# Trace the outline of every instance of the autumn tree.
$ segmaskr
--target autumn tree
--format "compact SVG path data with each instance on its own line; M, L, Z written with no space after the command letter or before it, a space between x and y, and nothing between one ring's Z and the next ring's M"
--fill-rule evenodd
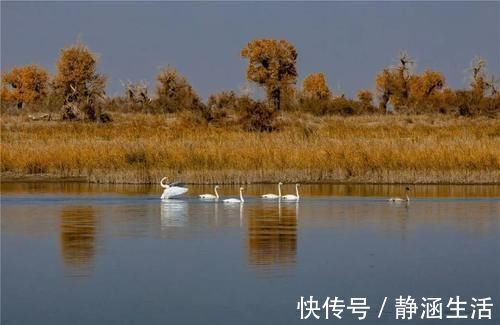
M483 97L487 87L486 74L486 61L482 57L478 56L472 60L470 68L471 74L471 80L470 85L474 96L479 99Z
M194 90L185 77L179 74L174 68L167 66L161 70L157 77L157 96L156 105L166 112L174 112L189 109L193 110L201 108L201 102L199 97Z
M400 87L398 94L400 98L400 102L404 103L408 100L409 96L409 81L411 77L411 70L415 62L406 52L402 51L398 57L399 63L396 69L397 69L399 87Z
M331 111L332 93L328 86L326 78L323 73L314 73L309 75L304 79L301 90L296 97L299 105L299 109L305 112L317 115L323 115Z
M415 107L416 109L421 110L435 106L438 99L435 95L442 90L445 84L445 78L443 74L439 72L428 69L421 74L412 75L409 80L409 104Z
M97 55L81 42L61 50L60 56L56 65L57 71L54 82L56 88L62 91L64 95L74 94L80 99L93 99L93 97L104 94L105 83L106 79L104 75L97 73L97 67L98 59Z
M373 95L371 91L370 90L362 89L357 92L357 97L360 102L364 105L369 106L371 106L373 102Z
M384 69L381 73L377 75L375 82L377 91L379 98L379 105L380 109L386 111L389 101L398 108L400 108L408 105L409 93L410 93L409 86L409 81L411 77L412 68L414 63L414 60L410 58L408 54L403 51L400 54L398 58L398 65Z
M265 88L268 100L273 106L276 111L280 110L282 96L286 89L293 86L296 82L297 76L296 66L297 52L294 46L286 40L264 39L257 39L248 43L241 51L241 56L249 60L247 68L247 78Z
M457 94L459 105L459 113L462 115L474 115L478 114L493 115L500 113L500 97L497 90L498 79L492 74L490 79L487 76L487 63L482 57L475 57L471 63L470 69L471 73L470 91L465 91L457 92Z
M439 72L428 69L419 75L413 75L410 79L409 84L410 94L415 97L423 98L427 98L438 91L442 89L445 84L445 78L443 74Z
M306 77L303 82L303 86L302 90L304 95L310 97L321 100L325 100L330 98L331 92L328 86L326 78L323 73L313 73Z
M35 64L18 67L15 67L10 71L2 75L2 101L15 103L20 110L26 104L30 104L38 101L42 99L47 95L49 75L45 69Z
M387 68L380 73L376 76L375 83L377 92L379 99L379 109L384 112L387 111L387 106L392 97L397 93L399 88L397 75L393 71Z
M65 100L65 110L71 109L69 116L76 114L77 106L82 106L88 119L96 120L96 101L104 96L105 92L106 80L105 76L97 72L97 67L98 59L97 55L81 42L77 42L76 44L62 49L56 65L57 71L54 81L54 85L57 92L64 96Z

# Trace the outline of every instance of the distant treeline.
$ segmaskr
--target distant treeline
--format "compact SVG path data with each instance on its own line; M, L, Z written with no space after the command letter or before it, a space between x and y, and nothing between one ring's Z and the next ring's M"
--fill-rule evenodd
M56 65L57 72L51 77L45 68L34 64L15 67L2 73L1 106L3 114L24 111L53 113L63 120L111 121L110 112L182 113L194 122L224 125L225 118L237 116L244 129L252 131L269 131L274 129L277 113L281 111L298 111L320 116L333 114L346 115L401 113L410 114L452 114L464 116L497 116L500 111L500 94L497 89L498 81L495 76L487 73L485 60L479 57L473 58L470 68L470 86L466 89L452 89L447 87L445 76L440 72L429 69L417 74L413 69L415 61L405 52L400 52L397 64L383 69L375 78L374 91L363 89L358 91L356 98L350 98L331 92L324 74L320 72L305 76L301 86L297 86L298 74L296 68L298 54L294 46L286 40L257 39L248 43L241 51L241 56L248 60L246 79L265 89L266 101L255 100L249 93L227 90L211 95L206 102L202 101L185 77L169 66L162 69L156 77L157 81L154 94L150 95L147 85L144 81L123 83L124 89L123 95L116 97L105 96L106 76L97 70L98 59L96 54L81 42L62 49Z

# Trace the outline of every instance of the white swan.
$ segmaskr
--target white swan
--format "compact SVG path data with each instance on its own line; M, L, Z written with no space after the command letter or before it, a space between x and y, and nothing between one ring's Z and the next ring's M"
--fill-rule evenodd
M301 184L297 184L295 185L296 193L295 195L291 194L286 195L282 196L282 200L289 201L299 201L300 198L298 188L300 185Z
M180 186L177 186L182 184L178 183L164 184L163 181L167 179L167 177L161 178L160 185L163 189L164 187L164 192L162 193L161 198L162 200L167 199L184 194L188 191L188 188Z
M264 199L280 199L281 197L281 185L284 183L280 182L278 184L278 195L274 194L265 194L261 196Z
M211 194L203 194L199 195L199 198L205 200L218 200L219 198L219 193L218 195L217 189L220 188L217 184L214 188L215 195Z
M397 197L392 197L388 199L388 201L393 202L408 202L410 201L409 194L410 188L408 187L405 188L406 194L406 199L401 198Z
M234 198L224 199L223 202L226 203L243 203L244 201L243 197L242 192L244 188L242 187L240 187L240 199Z

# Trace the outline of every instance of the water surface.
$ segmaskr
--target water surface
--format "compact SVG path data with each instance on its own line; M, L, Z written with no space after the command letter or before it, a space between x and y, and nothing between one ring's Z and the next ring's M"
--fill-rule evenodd
M273 185L250 185L245 188L246 203L229 205L198 200L195 194L211 192L210 186L191 186L187 196L164 204L159 201L160 187L72 184L2 184L1 213L2 324L273 324L301 322L297 302L301 296L314 296L322 304L327 296L348 300L353 297L366 297L371 308L364 322L371 324L430 323L420 319L420 309L416 320L395 320L394 299L402 295L415 297L420 308L421 297L441 297L447 302L449 297L461 296L470 303L472 298L493 297L493 321L480 321L497 325L500 320L500 186L417 186L412 188L411 204L390 204L384 198L402 194L404 186L362 185L301 185L301 203L264 202L256 195L277 192ZM334 322L348 324L361 323L346 309L341 320L324 320L324 311L318 312L322 320L308 319L312 323ZM224 186L220 192L225 196L236 197L237 186ZM442 319L435 324L475 323L470 319L457 321ZM377 318L384 296L388 301L381 318ZM292 184L283 187L284 193L294 193Z

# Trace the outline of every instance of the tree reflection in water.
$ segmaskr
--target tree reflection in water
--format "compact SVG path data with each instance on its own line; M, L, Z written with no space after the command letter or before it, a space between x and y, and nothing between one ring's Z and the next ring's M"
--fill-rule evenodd
M97 221L94 209L89 206L74 206L65 208L61 211L60 220L60 240L61 254L65 265L72 276L84 276L88 274L95 255L96 237L96 227Z
M254 208L248 210L247 228L248 244L248 258L251 265L266 267L267 266L284 266L294 264L296 259L297 245L297 231L298 203L277 203L273 206L261 206Z

